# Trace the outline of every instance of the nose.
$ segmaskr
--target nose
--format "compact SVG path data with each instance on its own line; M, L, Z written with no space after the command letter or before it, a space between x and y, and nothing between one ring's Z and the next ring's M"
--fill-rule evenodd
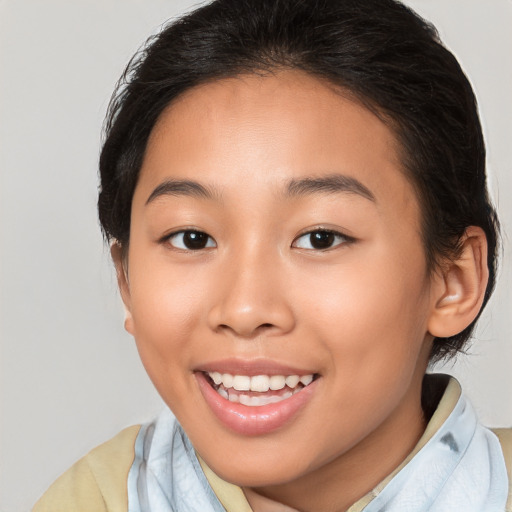
M252 339L262 335L269 336L276 336L288 333L295 327L295 320L293 310L287 296L286 284L278 262L257 252L244 255L239 253L237 257L225 262L225 266L220 270L218 278L220 285L218 289L217 299L210 309L208 317L210 328L217 332L226 332L241 338Z

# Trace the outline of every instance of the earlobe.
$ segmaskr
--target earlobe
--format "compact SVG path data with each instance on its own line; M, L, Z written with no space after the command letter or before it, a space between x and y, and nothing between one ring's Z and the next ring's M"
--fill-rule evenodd
M131 300L127 268L127 263L126 258L123 253L123 250L119 243L115 242L111 246L111 256L115 266L118 285L121 297L124 305L125 313L125 317L124 326L127 332L133 335L134 333L134 328L131 310Z
M428 330L431 335L444 338L456 335L467 327L477 316L481 308L484 298L489 275L487 264L487 243L485 234L480 227L470 226L466 231L462 241L461 251L457 258L449 262L439 271L434 280L433 290L434 294L433 298L434 304L428 324Z

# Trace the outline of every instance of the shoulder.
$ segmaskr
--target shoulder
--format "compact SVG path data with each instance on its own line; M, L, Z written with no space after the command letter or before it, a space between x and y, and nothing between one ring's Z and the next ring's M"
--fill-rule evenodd
M496 428L490 430L497 436L500 442L502 448L508 475L509 483L509 491L506 512L512 512L512 428Z
M123 430L112 439L95 448L75 464L54 482L33 508L33 512L88 512L92 510L96 512L126 512L128 507L127 492L127 479L129 471L134 459L134 444L141 426L133 426Z

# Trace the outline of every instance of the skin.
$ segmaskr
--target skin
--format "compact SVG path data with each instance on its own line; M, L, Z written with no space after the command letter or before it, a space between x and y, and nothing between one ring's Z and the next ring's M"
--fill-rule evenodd
M126 329L134 335L142 361L157 390L178 418L199 454L219 476L244 488L254 511L283 510L280 504L302 511L345 510L400 464L414 446L426 426L420 404L421 386L433 337L463 328L478 311L485 277L482 234L469 231L464 257L469 271L453 266L443 273L428 273L420 231L420 210L412 186L402 172L395 134L365 107L329 85L298 71L284 71L266 76L247 76L221 80L189 90L165 110L151 134L132 204L130 243L125 257L117 246L113 247L122 296L127 310ZM246 361L262 360L309 370L319 375L310 399L293 419L269 433L249 436L230 430L215 417L200 391L195 371L204 364L228 358ZM285 193L291 180L341 175L356 179L372 196L358 190L316 191L292 195ZM154 193L168 179L196 181L212 192L209 197L178 193ZM186 228L207 233L210 246L194 251L181 248L182 235L169 236ZM321 251L310 246L308 232L324 229L340 232L332 247Z

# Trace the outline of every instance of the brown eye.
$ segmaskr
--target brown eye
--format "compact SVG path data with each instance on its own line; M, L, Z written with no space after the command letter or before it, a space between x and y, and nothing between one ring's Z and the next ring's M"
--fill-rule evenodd
M309 235L310 241L311 246L316 249L326 249L332 246L335 240L335 236L333 233L324 231L318 231L312 233Z
M192 230L185 230L171 235L168 240L171 245L177 249L193 251L199 250L207 248L216 247L214 240L205 232Z
M327 230L315 230L298 237L294 242L293 246L303 249L314 250L327 250L342 244L348 241L348 237L336 232Z

